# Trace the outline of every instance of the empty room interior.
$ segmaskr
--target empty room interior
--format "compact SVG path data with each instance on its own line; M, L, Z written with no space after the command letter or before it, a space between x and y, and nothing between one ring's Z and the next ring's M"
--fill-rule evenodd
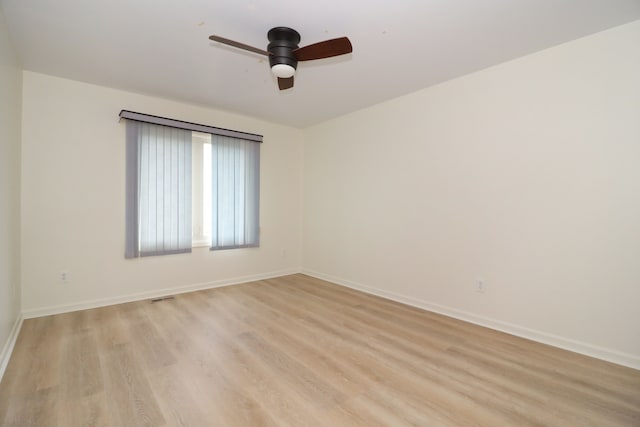
M0 0L0 426L640 426L640 0L413 1L297 2L290 0L140 2Z

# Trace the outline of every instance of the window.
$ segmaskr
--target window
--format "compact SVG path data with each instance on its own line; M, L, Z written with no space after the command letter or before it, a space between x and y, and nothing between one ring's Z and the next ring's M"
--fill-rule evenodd
M259 246L259 176L261 136L130 112L122 110L119 117L127 119L127 172L126 245L125 256L129 258L189 252L196 246L209 246L211 250L228 249Z
M212 186L211 167L211 134L192 132L192 201L193 210L192 221L193 221L192 230L192 247L211 246L211 228L212 208L212 197L211 190Z

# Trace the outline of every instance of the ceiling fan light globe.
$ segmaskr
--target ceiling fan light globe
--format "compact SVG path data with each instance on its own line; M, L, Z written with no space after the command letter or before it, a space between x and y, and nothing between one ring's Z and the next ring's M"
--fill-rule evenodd
M289 78L295 75L295 68L290 65L284 64L274 64L271 69L273 74L278 77L281 78Z

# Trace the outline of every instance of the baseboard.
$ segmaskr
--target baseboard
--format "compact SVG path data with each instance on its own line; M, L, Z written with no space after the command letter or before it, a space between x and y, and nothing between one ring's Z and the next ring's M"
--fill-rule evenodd
M20 331L22 326L23 320L22 314L19 314L17 318L6 342L0 354L0 382L2 379L4 374L7 367L14 348Z
M22 317L27 319L88 309L160 297L214 288L239 284L254 281L263 280L293 274L300 273L300 269L288 269L278 271L252 275L243 276L202 283L130 294L122 296L112 297L68 304L23 310Z
M532 329L463 311L407 296L367 286L348 280L310 270L302 269L303 274L334 283L343 286L398 302L472 323L510 334L581 354L632 368L640 370L640 357L630 354L624 353Z

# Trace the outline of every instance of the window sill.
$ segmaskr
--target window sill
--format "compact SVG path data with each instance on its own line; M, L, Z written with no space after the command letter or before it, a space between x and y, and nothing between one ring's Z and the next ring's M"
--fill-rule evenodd
M192 244L192 248L200 248L204 247L209 248L210 246L210 242L206 241L193 241Z

